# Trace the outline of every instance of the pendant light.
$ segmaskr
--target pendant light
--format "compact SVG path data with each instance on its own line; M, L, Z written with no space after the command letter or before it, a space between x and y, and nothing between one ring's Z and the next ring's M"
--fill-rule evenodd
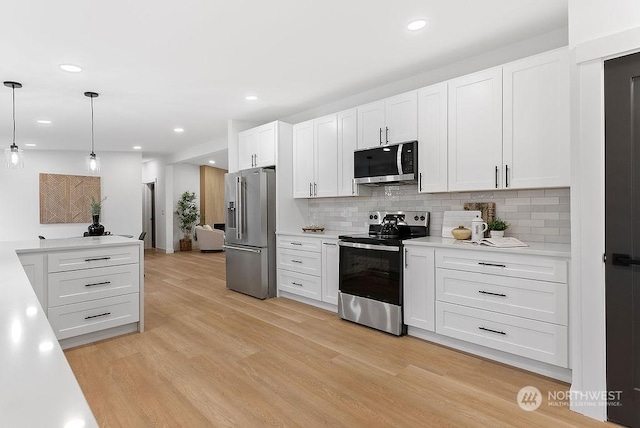
M19 168L23 168L24 166L23 150L19 149L15 142L16 127L15 114L15 88L21 88L22 84L15 82L9 81L5 81L4 84L6 86L12 88L13 133L13 137L12 144L9 149L5 149L5 164L7 168L14 169Z
M92 174L100 174L100 158L95 155L94 148L94 118L93 99L99 96L99 94L95 92L85 92L84 95L90 98L91 102L91 151L90 155L86 157L86 161L87 171Z

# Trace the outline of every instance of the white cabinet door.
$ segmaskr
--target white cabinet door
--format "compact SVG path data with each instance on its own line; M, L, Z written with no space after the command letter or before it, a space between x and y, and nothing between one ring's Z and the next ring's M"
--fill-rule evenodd
M48 306L46 300L45 272L44 267L44 254L20 254L19 259L34 291L41 305L45 310Z
M435 331L435 262L434 249L430 248L414 246L405 246L404 285L404 322L408 325L430 331Z
M238 163L239 170L248 169L254 167L254 154L256 153L258 145L258 134L253 130L239 132Z
M336 305L338 304L339 267L339 253L338 240L334 240L322 239L322 301Z
M358 132L357 137L358 139L357 148L361 149L378 146L383 143L385 123L385 101L382 100L357 107L357 120Z
M449 95L448 100L449 119L448 128L449 147L448 172L449 177L448 184L449 191L473 190L487 190L501 187L502 163L502 70L500 66L491 69L458 78L448 82Z
M255 153L255 167L275 166L276 162L276 122L272 122L265 125L263 125L257 128L257 145Z
M447 182L447 151L448 147L447 126L447 82L438 84L423 88L418 91L418 155L419 181L418 186L419 192L444 192L448 191Z
M308 198L312 196L313 187L314 170L313 125L313 121L308 121L293 125L293 180L294 198Z
M504 92L503 96L504 108L503 139L504 187L515 188L550 187L570 186L569 165L569 85L568 52L565 48L511 63L504 66L503 70Z
M353 184L354 174L354 152L357 147L357 113L355 108L337 113L338 149L338 196L351 196L357 194L357 186Z
M313 197L330 197L337 196L338 192L338 148L337 115L333 114L313 120L314 132L314 156L315 160L314 165L314 178L313 186L314 188Z
M390 144L416 140L418 136L417 115L417 91L412 91L385 99L385 119L386 125L383 131L383 143L388 143Z

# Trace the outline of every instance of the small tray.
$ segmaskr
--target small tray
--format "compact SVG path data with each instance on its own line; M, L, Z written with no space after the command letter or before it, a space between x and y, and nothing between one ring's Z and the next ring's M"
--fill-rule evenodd
M308 227L304 227L302 228L303 232L308 233L319 233L324 232L325 228L324 227L310 226Z

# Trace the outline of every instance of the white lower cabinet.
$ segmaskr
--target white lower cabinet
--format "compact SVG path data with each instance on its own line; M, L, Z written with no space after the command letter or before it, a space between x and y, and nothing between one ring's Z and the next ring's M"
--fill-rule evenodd
M337 239L322 239L322 301L336 305L338 304L339 272L339 248Z
M405 248L404 289L404 320L407 325L452 338L563 368L568 368L568 259L561 257L498 252L485 249L459 249L423 246L407 244Z
M337 305L338 289L338 265L339 253L338 240L334 239L310 236L280 235L277 242L277 274L278 290L287 293L304 297L316 301Z
M404 323L408 325L430 331L435 331L435 278L434 249L432 248L413 246L405 246L404 259Z
M20 261L58 339L63 347L74 346L117 335L130 331L143 331L143 280L141 260L141 242L131 240L132 244L112 246L95 245L84 249L52 249L36 253L25 253L19 254ZM106 331L115 327L121 328Z

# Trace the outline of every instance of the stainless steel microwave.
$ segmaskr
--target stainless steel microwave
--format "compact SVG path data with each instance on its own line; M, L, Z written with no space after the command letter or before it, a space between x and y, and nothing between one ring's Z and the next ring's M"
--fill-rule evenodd
M417 182L418 174L418 141L410 141L403 143L383 146L367 149L354 151L354 180L355 184L376 185L395 183L400 183L409 184Z

